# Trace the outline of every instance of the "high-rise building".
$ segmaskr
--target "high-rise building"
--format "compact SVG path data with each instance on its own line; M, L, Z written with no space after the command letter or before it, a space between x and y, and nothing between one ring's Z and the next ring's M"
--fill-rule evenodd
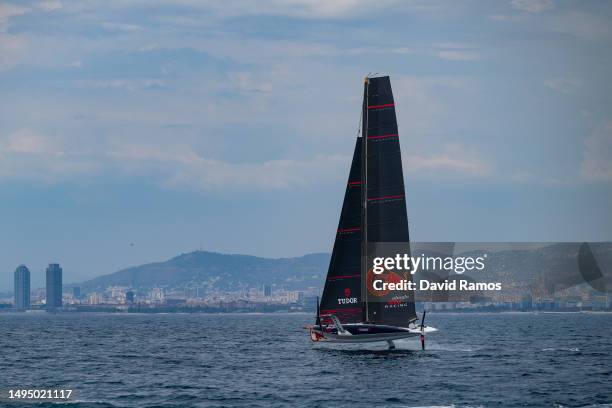
M58 308L62 306L62 268L57 264L50 264L46 270L46 304L47 308Z
M73 297L76 299L80 299L81 295L80 287L79 286L75 286L74 288L73 286Z
M265 298L266 297L270 297L272 293L272 289L270 285L264 285L263 290Z
M134 303L134 292L130 290L131 291L127 291L126 293L125 300L126 298L126 303L130 303L128 304Z
M15 302L14 304L16 309L29 309L30 305L30 272L25 265L21 265L16 268L14 275L14 292Z

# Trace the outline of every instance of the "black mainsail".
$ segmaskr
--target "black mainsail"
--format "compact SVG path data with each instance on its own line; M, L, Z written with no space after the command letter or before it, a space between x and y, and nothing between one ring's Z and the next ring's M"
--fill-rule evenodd
M371 289L374 276L370 269L370 259L375 256L379 243L404 243L408 251L409 235L399 137L394 101L389 76L365 79L362 119L362 131L356 145L333 251L321 303L321 315L335 314L344 323L366 322L380 324L403 326L416 319L413 293L407 292L381 294ZM411 279L409 274L387 273L386 280ZM328 323L328 319L324 319L323 324Z
M367 232L364 237L364 246L367 250L366 264L362 268L363 284L371 288L371 282L374 277L370 269L369 259L377 255L377 243L403 243L408 252L409 235L399 135L393 95L389 76L365 79L364 91L365 95L363 108L362 149L366 162L365 171L364 224ZM413 292L406 292L399 294L380 294L368 289L364 300L364 316L367 321L380 324L401 325L416 318ZM393 272L387 275L387 279L399 280L403 279L410 280L410 274Z

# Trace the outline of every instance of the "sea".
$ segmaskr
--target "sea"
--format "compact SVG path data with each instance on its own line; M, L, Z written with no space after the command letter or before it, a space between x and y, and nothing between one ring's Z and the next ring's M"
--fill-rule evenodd
M331 346L312 343L303 325L313 323L311 314L16 314L2 313L0 317L0 407L80 407L99 408L138 407L403 407L612 407L612 313L543 313L474 314L430 313L426 323L440 330L426 338L426 351L421 351L418 340L398 341L396 350L388 350L384 343L355 346ZM72 389L69 401L20 401L8 399L8 391L18 389Z

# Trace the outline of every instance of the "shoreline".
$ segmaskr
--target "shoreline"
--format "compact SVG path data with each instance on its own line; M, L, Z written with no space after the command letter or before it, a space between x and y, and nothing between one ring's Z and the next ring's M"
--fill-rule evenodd
M146 311L102 310L91 311L77 310L63 310L59 311L33 310L26 311L6 310L1 310L0 315L25 315L29 316L52 315L158 315L236 315L247 316L298 315L314 315L315 311L287 311L265 312L219 311L202 311L200 310L191 312L181 311ZM596 315L603 315L612 314L612 311L439 311L427 310L428 313L439 315L497 315L501 314L508 315L512 314L517 315L550 315L573 314Z

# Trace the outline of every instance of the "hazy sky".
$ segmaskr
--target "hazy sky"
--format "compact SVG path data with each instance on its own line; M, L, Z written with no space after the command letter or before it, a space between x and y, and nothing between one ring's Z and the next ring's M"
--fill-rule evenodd
M46 263L60 262L68 283L136 264L164 259L196 249L279 257L331 250L360 113L363 76L369 72L389 73L394 88L404 162L411 235L414 240L531 241L612 240L612 1L456 1L262 0L256 1L144 0L127 2L107 1L0 1L0 291L11 287L14 268L23 262L32 269L34 285L41 284Z

